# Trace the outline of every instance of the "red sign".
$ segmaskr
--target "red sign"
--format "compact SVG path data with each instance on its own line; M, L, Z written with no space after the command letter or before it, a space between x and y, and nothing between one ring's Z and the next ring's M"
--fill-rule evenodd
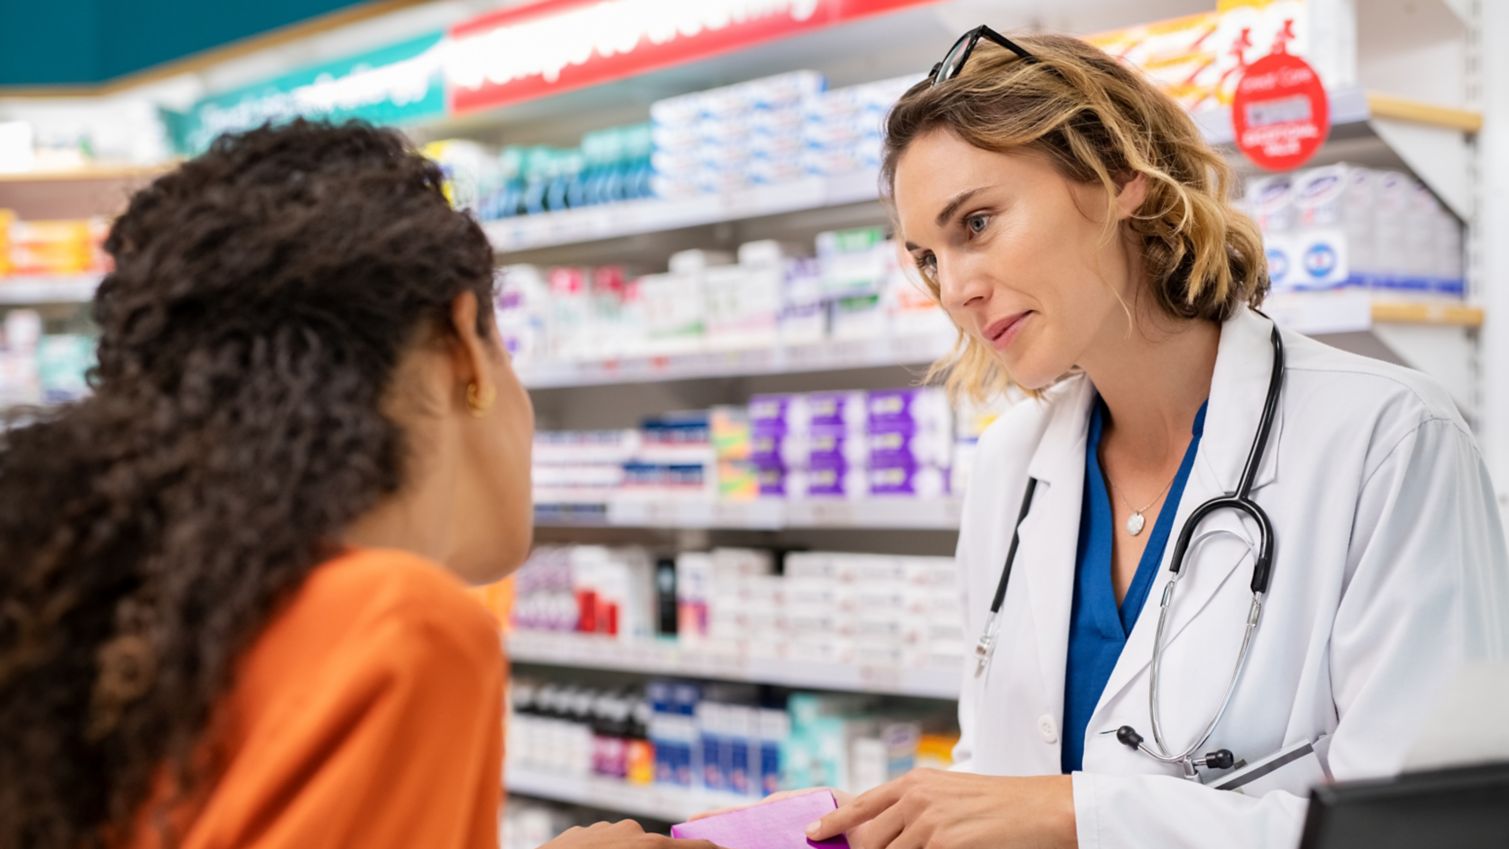
M1301 58L1285 53L1274 53L1248 66L1237 86L1232 104L1235 144L1260 167L1275 171L1293 170L1308 161L1326 140L1330 128L1328 99L1318 74Z
M495 11L453 27L444 60L453 113L465 113L573 90L889 11L936 2L932 0L693 0L687 3L664 0L542 0L538 3Z

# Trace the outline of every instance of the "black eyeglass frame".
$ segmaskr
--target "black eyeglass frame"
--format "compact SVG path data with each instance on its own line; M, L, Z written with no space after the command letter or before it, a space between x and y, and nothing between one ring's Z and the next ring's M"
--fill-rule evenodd
M929 77L931 85L935 87L957 77L964 67L981 38L988 39L999 46L1012 52L1026 62L1035 64L1040 61L1037 57L1008 38L986 25L980 25L963 34L946 53L942 60L934 65ZM951 57L962 50L957 61L950 62ZM951 72L944 76L942 75L951 68Z

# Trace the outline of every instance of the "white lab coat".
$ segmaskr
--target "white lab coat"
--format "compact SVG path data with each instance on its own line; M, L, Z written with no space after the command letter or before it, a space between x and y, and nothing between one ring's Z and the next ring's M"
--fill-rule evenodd
M1328 769L1338 779L1397 773L1436 696L1462 660L1509 658L1509 558L1492 488L1475 442L1447 394L1422 375L1284 332L1287 369L1274 429L1253 493L1276 527L1275 566L1249 664L1225 718L1201 753L1225 746L1250 763L1292 744L1329 735ZM1067 636L1075 573L1091 383L1080 374L1005 413L982 437L964 506L958 549L969 651L962 690L957 768L991 775L1059 774ZM1119 743L1111 731L1127 723L1152 741L1148 702L1150 653L1173 543L1170 538L1159 574L1088 726L1083 772L1072 777L1080 847L1280 847L1297 845L1308 786L1285 787L1258 797L1203 786ZM1223 510L1201 526L1229 531L1194 547L1172 608L1163 670L1162 719L1170 747L1184 748L1214 714L1236 657L1250 601L1252 526ZM1272 362L1269 320L1245 307L1223 325L1201 444L1178 509L1174 535L1196 505L1235 489L1260 415ZM1028 474L1041 482L1024 523L992 664L982 679L976 677L973 651L999 578Z

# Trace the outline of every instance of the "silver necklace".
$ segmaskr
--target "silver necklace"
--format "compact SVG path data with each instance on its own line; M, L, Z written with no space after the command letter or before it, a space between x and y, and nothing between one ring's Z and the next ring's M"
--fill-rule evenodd
M1113 493L1132 511L1125 523L1124 527L1131 536L1138 536L1145 529L1146 523L1145 512L1160 500L1167 493L1178 476L1177 470L1159 494L1140 510L1135 508L1123 497L1118 489L1107 475L1107 481Z

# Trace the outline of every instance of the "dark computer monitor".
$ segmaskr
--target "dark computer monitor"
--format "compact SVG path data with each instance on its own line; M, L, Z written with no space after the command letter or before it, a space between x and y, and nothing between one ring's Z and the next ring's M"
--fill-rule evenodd
M1419 849L1436 846L1445 849L1506 849L1509 845L1509 763L1403 774L1397 778L1334 783L1313 789L1300 849Z

